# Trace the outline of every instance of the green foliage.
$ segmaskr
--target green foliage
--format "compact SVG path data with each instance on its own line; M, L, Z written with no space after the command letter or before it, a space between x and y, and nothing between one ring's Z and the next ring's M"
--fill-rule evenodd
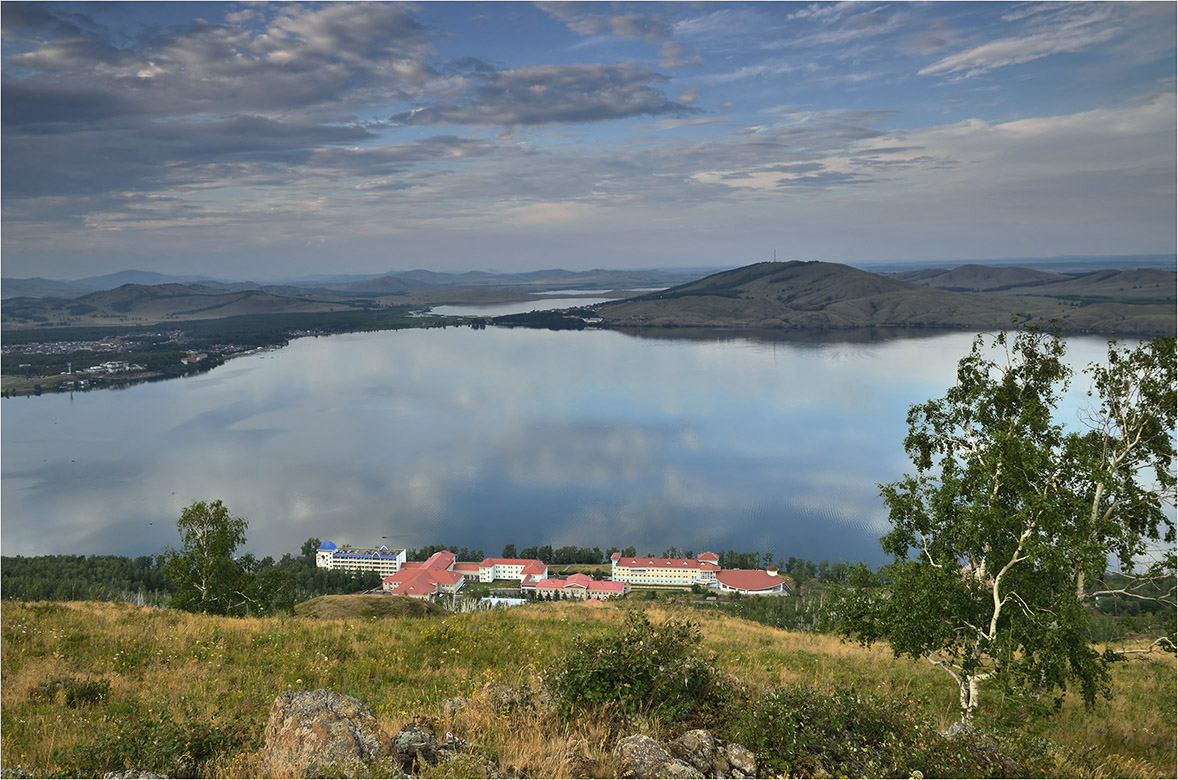
M219 499L209 504L198 500L183 510L177 524L182 542L182 550L167 550L162 559L163 570L174 588L170 606L188 611L217 615L243 615L254 601L252 576L233 558L237 548L245 542L246 519L232 516Z
M820 622L823 605L821 593L807 592L800 596L759 597L736 600L722 600L693 605L706 609L713 609L732 615L774 627L788 630L807 631L816 627ZM701 588L700 592L707 593L706 589Z
M1119 558L1127 571L1159 541L1174 542L1174 522L1161 505L1174 489L1175 368L1173 339L1160 339L1129 351L1110 343L1108 365L1090 367L1101 408L1089 412L1085 432L1067 432L1054 416L1059 398L1070 380L1062 339L1032 331L996 337L993 347L1006 358L1001 362L990 358L980 337L958 367L957 382L943 397L910 408L905 446L917 472L880 488L893 528L880 542L895 562L884 571L886 589L845 591L833 601L839 630L866 643L886 638L898 655L928 658L957 679L964 718L976 707L983 682L1007 695L1057 708L1070 685L1090 704L1107 691L1109 655L1098 653L1089 643L1089 614L1084 603L1092 582L1101 580L1110 558ZM1152 580L1174 571L1172 552L1148 572Z
M756 703L749 715L733 719L726 736L756 752L761 773L784 776L821 777L1043 777L1052 770L1051 760L1042 747L1030 742L999 742L978 732L969 730L949 739L937 732L923 712L926 703L919 700L897 701L842 688L829 695L805 686L776 689Z
M92 680L82 680L71 678L64 679L49 679L41 682L29 692L30 700L43 703L56 701L58 692L64 690L64 700L67 707L72 708L96 703L106 700L110 691L110 682L104 679Z
M188 713L181 722L177 722L169 711L161 708L114 720L108 729L94 738L58 752L54 762L70 767L79 776L101 777L109 772L131 769L156 772L171 777L191 778L213 776L208 770L210 762L224 756L255 747L257 740L257 725L240 718L217 724L200 720Z
M553 669L549 682L558 701L560 714L567 717L580 710L603 710L608 717L620 720L640 714L662 722L697 725L710 725L737 693L731 683L722 677L712 665L712 659L697 658L694 651L700 639L697 627L690 621L681 622L669 619L658 625L652 624L642 611L630 611L621 630L599 637L576 637L573 650Z
M113 600L133 601L142 605L160 606L166 602L171 587L152 556L131 557L108 555L53 555L49 556L6 556L0 559L0 595L4 598L30 601Z

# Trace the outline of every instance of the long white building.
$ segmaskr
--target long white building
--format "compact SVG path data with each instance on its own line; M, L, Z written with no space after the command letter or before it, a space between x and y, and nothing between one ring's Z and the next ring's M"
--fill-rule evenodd
M406 564L406 553L405 549L393 550L384 545L377 547L364 547L338 546L330 541L324 541L316 552L316 564L318 568L362 572L370 571L376 573L383 578L398 573Z
M688 586L695 584L709 585L715 581L717 572L721 570L718 564L719 557L714 553L707 552L699 554L698 559L677 559L642 557L623 557L617 552L611 556L611 577L612 581L629 583L633 585L665 585Z

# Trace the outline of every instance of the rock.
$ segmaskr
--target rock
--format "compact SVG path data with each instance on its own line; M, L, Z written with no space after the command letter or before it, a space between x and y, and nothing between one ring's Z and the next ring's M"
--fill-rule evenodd
M524 703L525 697L516 689L509 686L501 685L488 681L484 686L482 692L485 699L490 706L497 711L506 713L514 710Z
M436 736L431 732L417 725L410 725L401 730L393 739L393 748L398 762L404 767L409 768L415 765L421 768L436 765L440 760L439 751L440 747Z
M725 753L718 749L717 741L707 730L697 729L685 733L668 744L667 748L672 756L690 765L707 777L725 777L729 771Z
M452 720L460 714L469 704L468 700L464 697L460 696L444 701L443 706L443 716L448 719Z
M389 753L390 738L377 722L366 705L352 697L321 689L314 691L287 692L279 696L272 705L269 719L265 729L265 749L263 764L268 775L274 777L316 777L327 767L339 768L352 764L368 764L379 761Z
M752 778L757 777L757 764L755 756L751 750L737 743L728 743L725 748L726 756L730 769L729 776L735 778Z
M675 758L653 739L644 735L632 735L619 741L615 749L615 754L622 764L622 778L704 778L703 774L694 767Z
M554 696L547 683L540 679L533 679L522 690L488 681L482 689L482 697L491 707L500 712L507 713L523 709L540 710L551 709L554 705Z

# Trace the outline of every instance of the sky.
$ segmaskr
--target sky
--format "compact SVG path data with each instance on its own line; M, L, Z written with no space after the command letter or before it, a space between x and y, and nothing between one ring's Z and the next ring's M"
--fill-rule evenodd
M129 269L261 280L320 273L372 273L423 268L442 271L736 266L773 258L856 263L1174 252L1176 247L1176 3L1089 3L25 3L3 2L0 261L4 276L72 279Z

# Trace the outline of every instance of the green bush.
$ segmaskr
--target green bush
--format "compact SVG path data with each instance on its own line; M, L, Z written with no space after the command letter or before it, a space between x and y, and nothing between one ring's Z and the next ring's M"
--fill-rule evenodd
M70 680L64 685L65 695L65 702L68 707L73 708L106 700L109 694L111 685L109 681L104 679L97 680Z
M729 721L726 737L754 750L762 772L789 776L934 777L1042 777L1051 771L1051 762L1045 751L1030 742L999 741L979 731L967 731L949 738L939 733L921 713L922 701L893 701L843 688L831 696L805 687L779 688L759 701L748 715Z
M69 767L80 776L100 777L109 772L131 769L156 772L172 777L210 777L209 764L216 758L255 748L260 730L256 724L246 723L239 719L225 724L215 724L199 721L187 714L183 722L176 722L168 711L160 709L147 711L117 722L108 730L93 739L57 753L54 758L57 764Z
M575 639L573 651L555 666L548 678L562 716L567 717L577 710L601 710L609 717L621 720L639 713L663 722L697 726L709 726L737 695L735 686L717 672L708 659L696 657L693 652L700 639L697 627L690 621L681 622L669 619L658 625L653 625L642 611L630 611L621 630L602 637Z
M34 701L51 703L56 700L58 691L65 691L65 705L72 708L104 701L108 698L111 685L106 679L92 680L79 680L71 678L64 679L49 679L40 683L29 692L30 699Z

